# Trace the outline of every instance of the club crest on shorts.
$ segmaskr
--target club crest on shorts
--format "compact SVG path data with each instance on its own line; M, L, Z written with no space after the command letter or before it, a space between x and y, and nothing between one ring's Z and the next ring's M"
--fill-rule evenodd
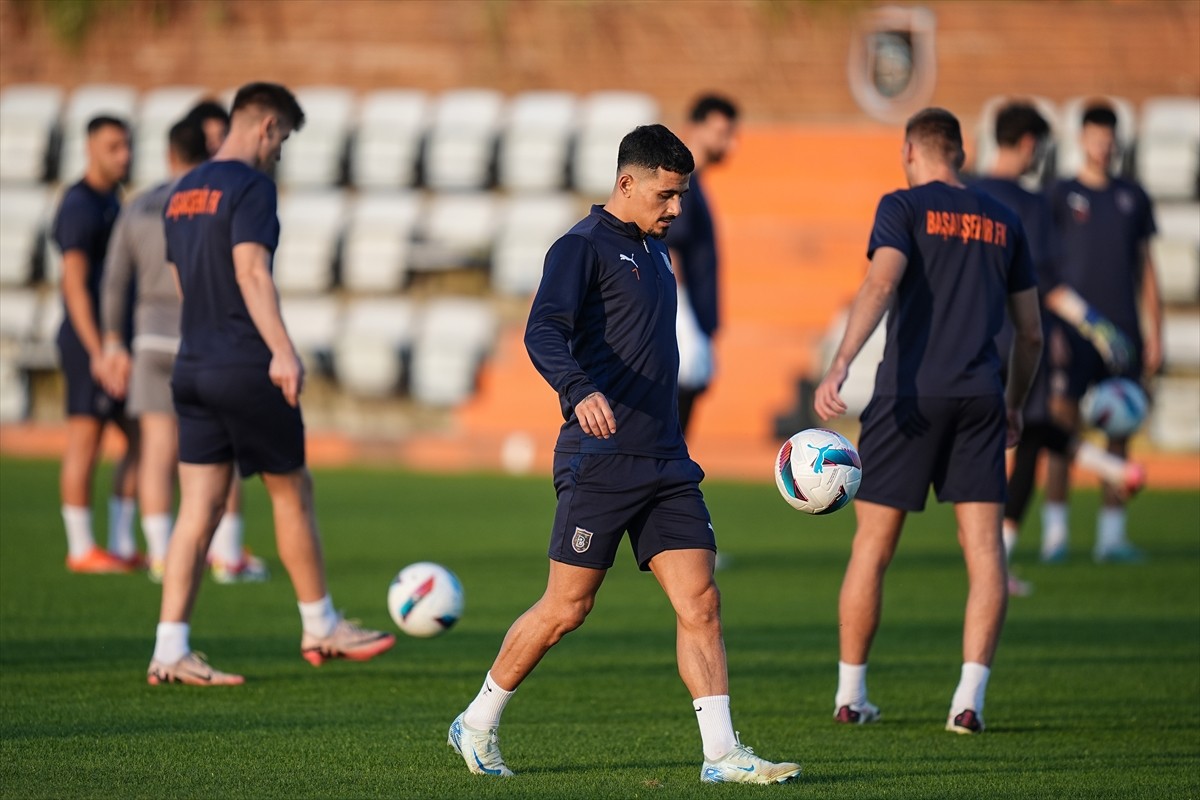
M572 546L576 553L585 553L590 547L591 541L593 536L593 532L584 529L580 527L576 527L574 535L572 539Z

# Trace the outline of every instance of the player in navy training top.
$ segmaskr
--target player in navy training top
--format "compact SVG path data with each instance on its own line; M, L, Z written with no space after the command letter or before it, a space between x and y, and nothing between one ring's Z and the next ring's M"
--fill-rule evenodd
M858 527L839 602L840 656L834 719L847 724L877 720L880 710L868 701L865 679L868 651L879 621L883 574L895 550L907 512L923 510L931 482L940 501L953 502L970 585L965 618L962 676L951 702L946 728L957 733L980 733L985 690L1006 607L1006 571L999 523L1005 496L1004 445L1015 446L1022 429L1022 410L1040 355L1042 342L1035 274L1021 222L1012 211L987 194L965 188L957 174L964 158L958 120L948 111L931 107L909 119L901 157L910 189L886 195L879 204L868 250L870 268L851 309L846 332L826 376L816 390L815 411L825 421L846 411L839 393L851 363L887 311L887 338L871 401L863 413L859 447L864 475L856 500ZM1015 332L1006 385L995 341L1008 306Z
M1057 184L1052 191L1051 204L1061 257L1059 278L1100 314L1108 318L1131 343L1129 363L1115 373L1137 381L1154 375L1162 364L1162 312L1158 282L1150 251L1150 240L1156 229L1148 195L1137 184L1108 175L1115 144L1116 116L1110 107L1098 102L1085 109L1080 139L1086 161L1078 177ZM1113 373L1094 344L1068 331L1070 362L1065 395L1054 411L1061 423L1074 431L1079 427L1078 401L1089 386ZM1067 500L1069 473L1064 459L1053 457L1049 460L1042 557L1053 562L1065 556L1068 537ZM1124 496L1106 486L1104 506L1099 515L1093 557L1098 561L1132 561L1142 557L1126 536ZM1108 451L1123 458L1127 455L1128 439L1112 439Z
M189 649L189 620L211 540L223 510L236 464L243 477L260 472L273 504L278 550L295 588L303 625L302 656L316 667L330 657L364 661L393 646L394 635L363 629L339 617L329 597L313 506L312 480L305 464L303 425L299 405L304 370L281 318L270 266L279 235L275 185L262 171L279 159L284 139L303 125L304 115L291 92L277 84L253 83L240 88L232 104L230 133L214 158L183 176L172 189L164 213L168 259L177 269L182 297L181 343L172 378L173 399L178 417L181 503L166 559L160 620L147 679L150 684L230 685L243 683L242 676L216 671Z
M615 186L605 206L597 206L549 249L526 329L525 344L534 365L558 394L564 421L555 451L554 480L558 503L551 539L548 584L541 599L513 623L475 701L451 724L448 739L472 773L509 776L494 733L509 697L559 639L583 623L627 530L639 568L653 572L677 612L678 670L695 703L705 753L701 781L782 782L799 775L799 765L766 762L738 743L730 717L725 653L721 635L718 591L713 578L716 543L699 484L704 474L688 456L677 414L676 284L663 238L677 215L695 162L684 144L661 124L636 128L620 142Z
M710 165L720 163L732 148L738 111L730 100L714 95L704 95L695 102L690 113L690 121L681 138L693 156L696 166L690 181L690 190L683 199L679 217L672 223L665 240L670 252L680 290L677 319L677 332L680 353L679 394L680 425L686 437L694 402L709 387L713 373L713 340L719 325L719 293L718 254L714 223L702 179L702 173Z
M99 298L107 244L120 207L115 190L126 176L130 159L129 132L124 121L102 115L91 120L87 127L87 165L84 177L66 191L54 222L53 237L62 254L62 289L65 313L57 341L65 382L68 438L60 473L62 513L68 541L67 567L74 572L93 573L129 572L140 564L133 533L136 487L136 426L126 418L122 404L102 389L104 354L99 328ZM112 421L125 433L126 447L114 473L113 493L109 503L109 539L107 552L95 546L91 518L91 489L104 427ZM121 332L128 337L130 322L124 319Z

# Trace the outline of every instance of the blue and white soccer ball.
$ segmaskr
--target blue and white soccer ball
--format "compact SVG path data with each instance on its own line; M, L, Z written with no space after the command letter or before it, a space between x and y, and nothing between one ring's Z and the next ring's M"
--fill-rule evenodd
M461 616L464 604L464 594L461 583L454 574L443 566L430 562L418 562L405 567L396 576L389 587L387 598L389 614L401 631L411 636L425 638L440 635L453 626Z
M1081 410L1084 421L1090 426L1100 429L1110 437L1124 438L1131 435L1139 429L1146 417L1149 403L1146 394L1136 382L1125 378L1109 378L1097 384L1086 394L1081 403Z
M858 452L849 440L834 431L813 427L795 434L784 443L775 462L775 474L776 484L783 498L795 509L816 515L829 514L846 506L856 495L861 481L862 467Z

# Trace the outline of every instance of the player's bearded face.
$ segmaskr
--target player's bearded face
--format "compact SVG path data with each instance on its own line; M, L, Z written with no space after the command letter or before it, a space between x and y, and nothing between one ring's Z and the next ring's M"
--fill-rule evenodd
M633 220L646 235L660 239L665 237L672 221L678 217L681 211L681 197L688 190L690 175L670 172L659 168L652 172L639 170L633 183L630 197Z
M88 141L89 157L96 164L107 180L114 183L122 181L127 177L131 154L128 134L122 129L114 125L105 125L92 134Z
M281 157L283 143L290 135L293 126L280 122L275 116L268 116L264 121L260 140L258 157L260 166L265 169L279 161Z

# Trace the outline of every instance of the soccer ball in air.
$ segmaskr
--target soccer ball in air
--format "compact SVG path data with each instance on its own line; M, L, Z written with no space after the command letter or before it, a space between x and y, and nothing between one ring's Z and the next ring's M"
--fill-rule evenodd
M405 567L396 576L389 587L387 598L389 612L396 625L405 633L411 636L426 638L442 634L457 622L463 612L464 594L460 581L451 571L438 564L430 562L418 562Z
M1087 424L1101 430L1110 437L1125 437L1131 435L1140 427L1146 416L1148 408L1148 398L1137 382L1124 378L1109 378L1095 385L1084 397L1081 406L1082 415Z
M861 481L861 463L858 453L849 440L834 431L813 427L795 434L784 443L775 462L775 474L776 484L782 496L793 508L814 515L829 514L846 506L854 497Z

